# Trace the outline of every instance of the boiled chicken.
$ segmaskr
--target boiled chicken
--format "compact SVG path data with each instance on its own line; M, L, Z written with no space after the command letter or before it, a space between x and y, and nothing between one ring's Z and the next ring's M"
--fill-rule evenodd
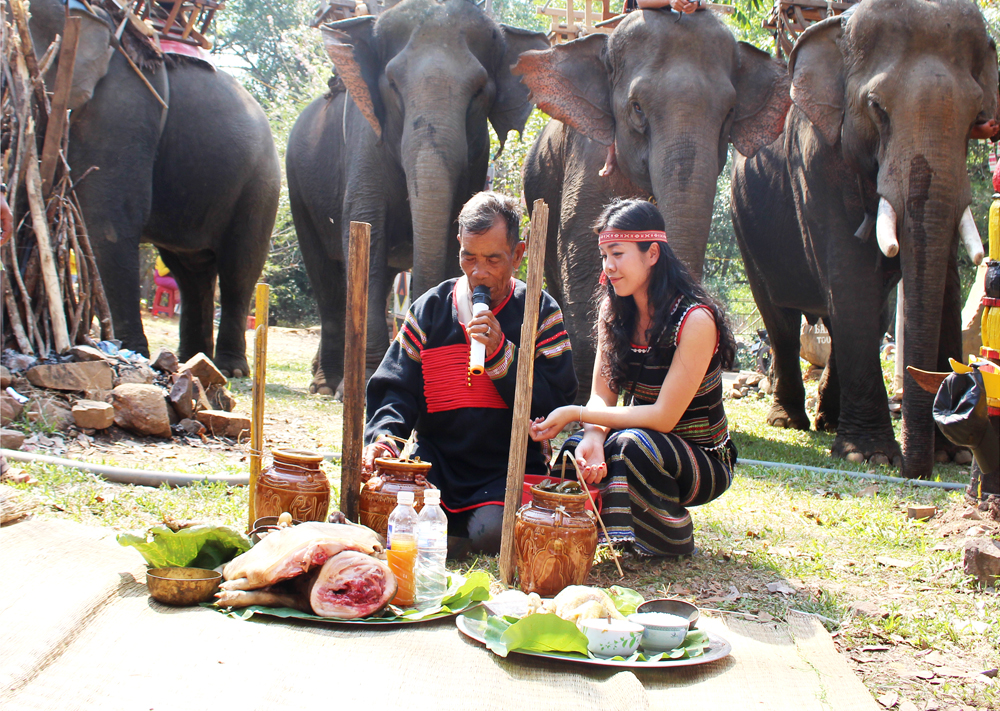
M601 589L584 586L567 586L552 601L547 601L539 611L553 613L564 619L577 623L589 619L607 618L614 619L624 619L623 615L618 611L610 597Z

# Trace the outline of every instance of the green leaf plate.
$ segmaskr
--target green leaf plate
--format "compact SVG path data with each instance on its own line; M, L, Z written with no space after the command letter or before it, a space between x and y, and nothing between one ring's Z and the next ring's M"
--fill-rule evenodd
M586 654L586 639L583 635L583 653L534 648L530 645L525 648L513 648L525 644L524 640L510 639L510 635L502 636L505 631L515 627L510 624L514 619L492 615L487 607L481 606L461 613L455 620L459 631L472 639L484 644L494 652L504 656L507 644L511 647L510 652L520 654L601 666L633 668L661 668L698 665L710 663L726 657L732 652L730 643L714 633L697 632L691 633L702 639L707 636L707 644L699 655L669 658L667 654L658 654L648 658L639 653L627 658L617 657L608 659L593 657ZM563 629L529 630L521 634L545 635L553 647L567 642L566 637L571 636ZM554 618L554 615L536 615L524 618L523 622L531 617ZM570 638L569 643L572 648L576 640Z
M393 625L423 622L445 618L469 611L489 599L489 577L485 572L477 571L472 573L466 578L456 574L449 576L449 587L441 606L424 610L398 608L391 605L378 616L346 620L318 616L290 608L274 608L258 606L229 610L217 608L212 603L204 603L204 606L211 607L234 618L246 620L257 614L280 618L303 619L335 624L366 625Z

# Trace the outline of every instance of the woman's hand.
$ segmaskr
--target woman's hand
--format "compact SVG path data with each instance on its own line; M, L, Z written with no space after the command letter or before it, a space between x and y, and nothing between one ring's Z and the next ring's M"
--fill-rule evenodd
M560 433L568 423L578 421L582 410L581 406L572 405L560 407L554 410L545 418L539 417L532 421L529 431L530 438L535 441L550 440Z
M599 483L607 476L607 467L605 459L603 437L593 436L586 434L575 450L576 460L582 477L586 483Z

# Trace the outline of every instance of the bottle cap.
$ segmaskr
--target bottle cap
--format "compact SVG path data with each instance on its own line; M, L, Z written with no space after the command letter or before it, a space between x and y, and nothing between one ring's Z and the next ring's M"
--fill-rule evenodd
M425 489L423 493L424 501L424 505L436 505L440 504L440 489Z
M414 501L414 495L413 491L407 490L403 490L398 492L397 493L397 504L406 505L413 505Z

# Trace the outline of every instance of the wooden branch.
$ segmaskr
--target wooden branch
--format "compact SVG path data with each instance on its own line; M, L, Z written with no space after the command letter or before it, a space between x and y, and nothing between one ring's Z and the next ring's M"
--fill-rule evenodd
M40 60L39 61L39 75L43 78L50 68L51 64L54 60L57 52L60 51L62 36L57 34L55 38L51 43Z
M15 46L15 52L24 62L30 79L27 83L29 87L33 87L40 109L44 112L46 118L50 112L49 102L43 83L36 83L40 77L39 68L30 34L28 17L22 0L9 0L10 5L20 40L20 53Z
M2 287L4 303L6 307L7 316L20 352L33 356L34 352L23 326L15 299L10 284L10 278L5 274L0 276L0 281L2 281Z
M42 195L46 198L50 195L59 152L63 139L64 131L68 122L68 102L72 86L75 60L78 46L81 18L72 16L66 19L64 39L61 47L52 102L52 110L49 123L46 130L42 153L40 174L42 183Z
M541 294L549 209L545 202L540 199L534 202L527 250L528 254L526 299L518 355L515 396L509 453L499 566L501 579L508 586L512 584L516 570L514 535L515 514L521 503L530 423L530 411L533 388L533 365L539 305Z
M7 273L12 274L20 292L25 316L23 323L26 324L28 340L34 340L37 344L38 340L35 335L35 324L30 304L30 299L24 283L21 277L15 244L16 240L12 239L7 245L10 255L10 269Z
M370 223L351 222L348 261L348 284L345 337L343 418L341 470L341 511L352 521L359 521L360 490L364 482L362 472L363 436L365 421L365 377L370 246Z

